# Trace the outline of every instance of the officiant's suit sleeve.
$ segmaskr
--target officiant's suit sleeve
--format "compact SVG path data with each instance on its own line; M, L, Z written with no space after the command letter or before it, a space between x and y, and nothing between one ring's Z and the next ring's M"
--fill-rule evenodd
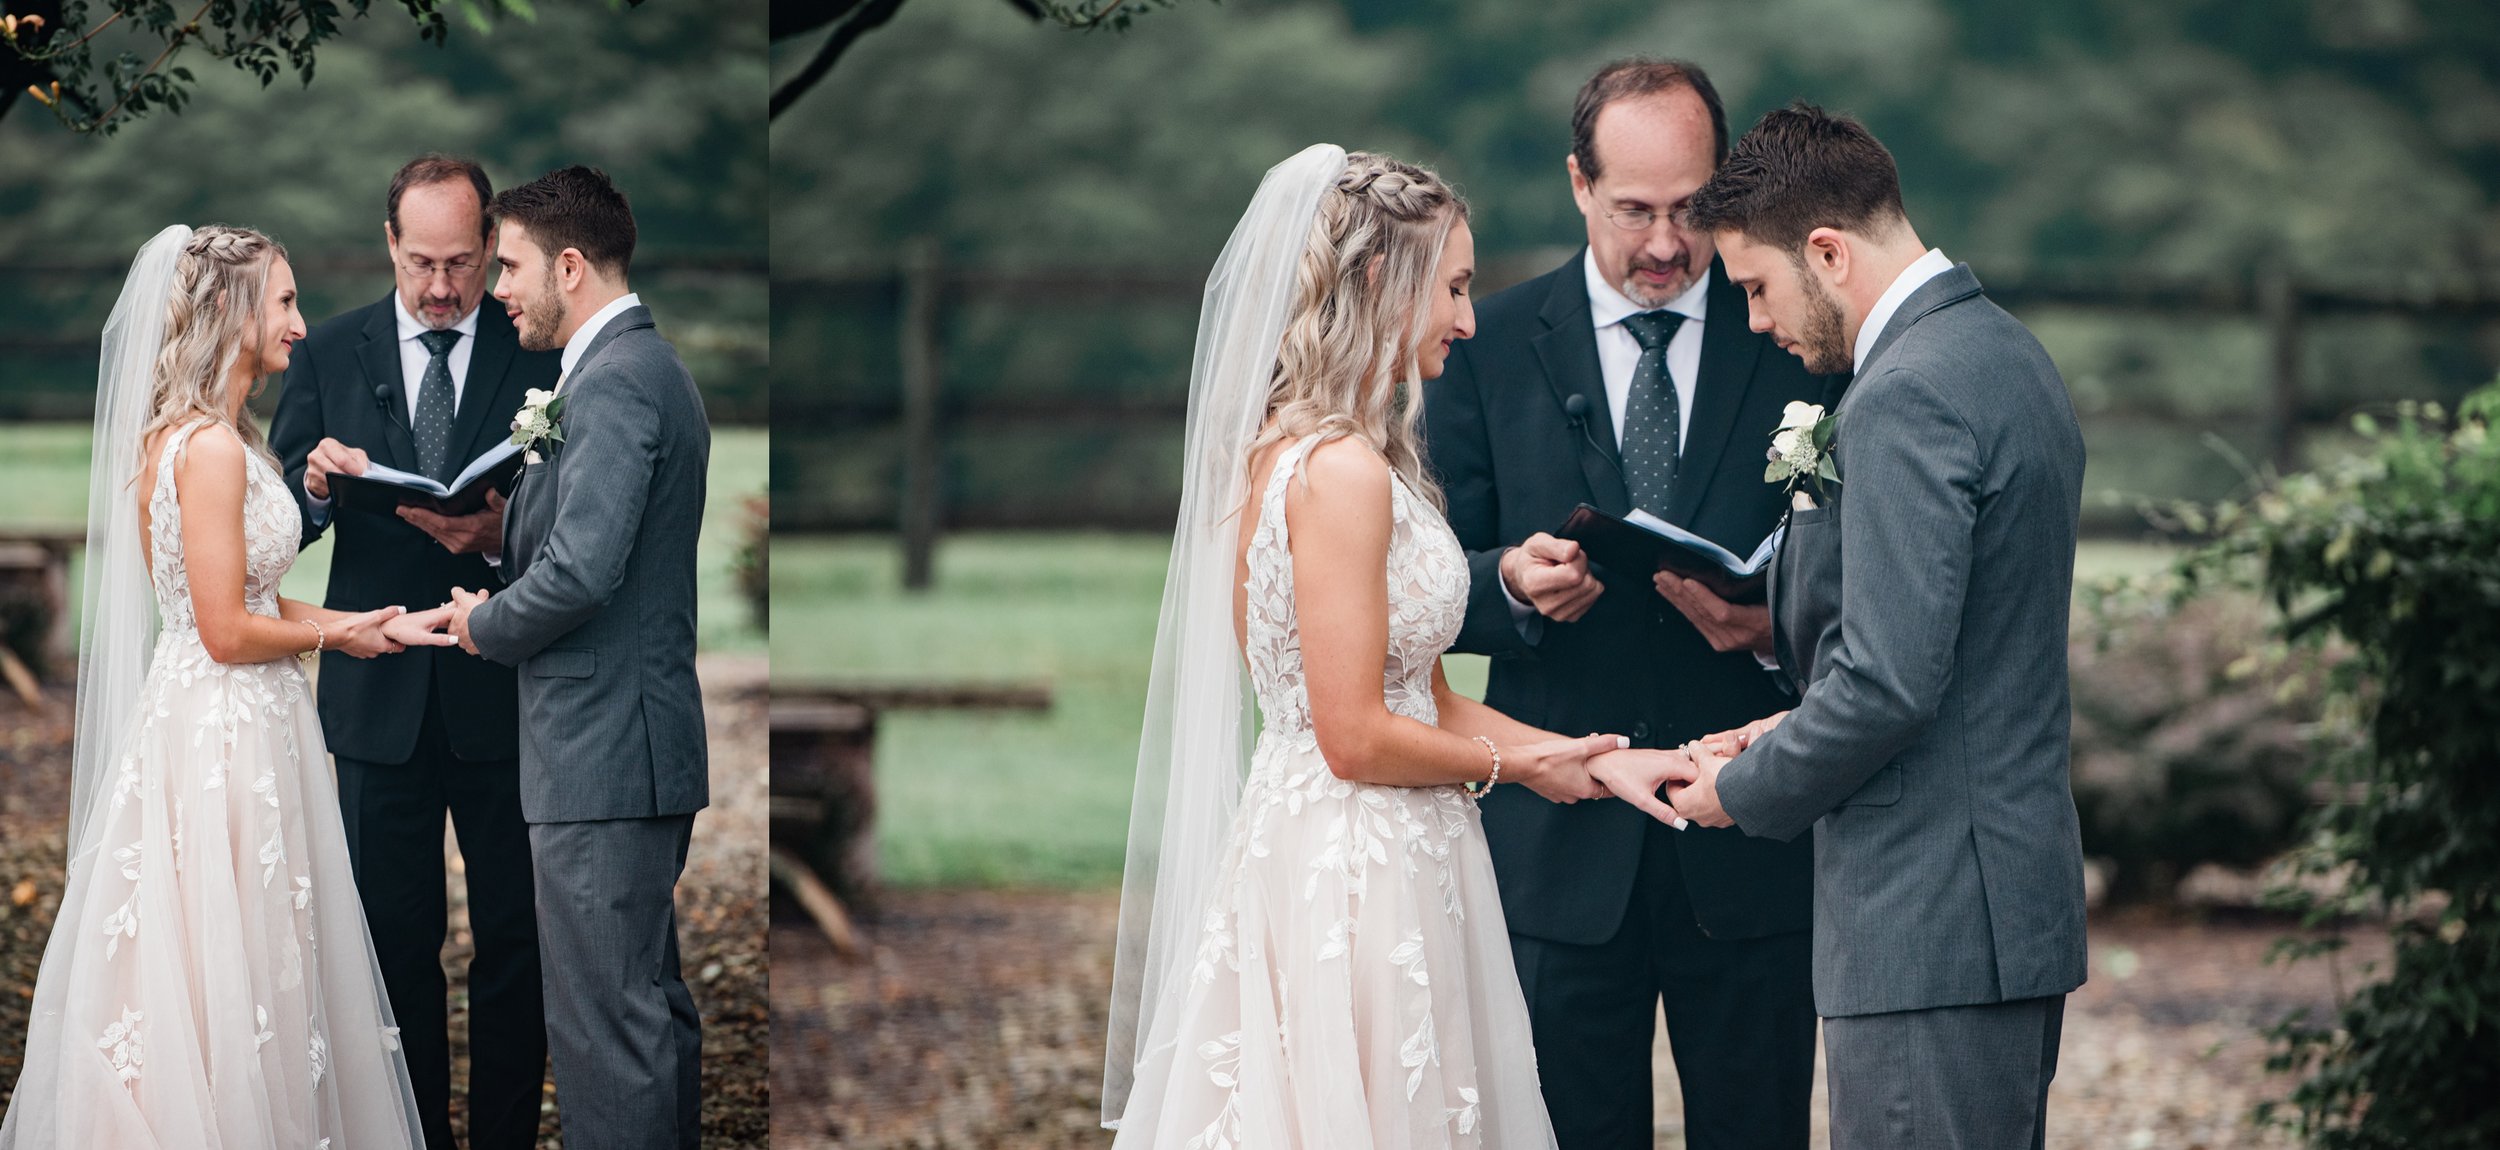
M1839 639L1789 718L1724 767L1718 781L1719 798L1738 828L1754 836L1788 840L1806 831L1913 743L1936 717L1950 683L1971 565L1983 471L1977 437L1931 384L1907 370L1895 369L1861 382L1835 434L1843 484L1836 517L1845 562Z
M659 408L632 373L612 369L591 372L567 385L563 421L565 433L554 516L545 544L522 576L475 610L470 619L471 638L485 658L516 666L592 618L613 597L623 581L646 507L662 440Z
M1426 385L1424 416L1429 464L1443 488L1449 524L1466 553L1471 579L1467 613L1452 650L1459 653L1492 655L1532 648L1506 598L1498 566L1509 547L1502 542L1492 443L1486 423L1473 359L1465 340L1453 346L1442 376ZM1541 631L1542 618L1531 616L1528 634Z

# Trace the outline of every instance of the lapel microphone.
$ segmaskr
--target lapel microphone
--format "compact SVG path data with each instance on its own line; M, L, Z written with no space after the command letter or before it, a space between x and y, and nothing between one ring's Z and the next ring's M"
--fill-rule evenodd
M371 390L377 406L391 423L413 436L413 429L406 418L391 401L394 397L392 390L387 383L376 383Z
M1627 482L1620 466L1605 450L1589 427L1588 416L1589 403L1584 395L1575 392L1565 398L1563 406L1567 421L1608 466L1614 469L1619 481Z

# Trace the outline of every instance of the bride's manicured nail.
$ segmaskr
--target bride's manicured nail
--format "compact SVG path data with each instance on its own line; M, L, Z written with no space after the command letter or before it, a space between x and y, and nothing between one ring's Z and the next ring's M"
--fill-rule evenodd
M1618 736L1617 737L1617 743L1618 749L1628 749L1632 743L1628 736Z

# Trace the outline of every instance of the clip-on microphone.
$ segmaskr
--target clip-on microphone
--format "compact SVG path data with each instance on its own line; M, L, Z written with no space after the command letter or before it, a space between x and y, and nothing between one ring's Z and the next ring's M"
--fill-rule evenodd
M1575 393L1566 397L1563 406L1567 421L1582 437L1587 444L1611 467L1615 469L1619 480L1625 478L1620 466L1603 448L1588 425L1589 403L1584 395Z
M395 396L388 383L376 383L371 390L377 405L391 423L413 436L413 429L408 421L391 401Z

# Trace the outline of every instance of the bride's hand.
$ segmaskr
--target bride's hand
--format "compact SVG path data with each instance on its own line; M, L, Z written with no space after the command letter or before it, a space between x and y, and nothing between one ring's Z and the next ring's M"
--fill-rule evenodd
M430 610L405 613L386 620L382 627L383 635L402 646L453 646L458 640L446 631L455 608L447 604Z
M1605 790L1662 822L1682 828L1683 818L1657 795L1663 785L1689 783L1697 773L1688 755L1676 750L1641 749L1618 751L1598 756L1590 761L1589 772Z
M323 627L326 649L339 651L353 657L367 659L384 654L399 653L405 645L385 632L386 624L405 613L404 607L392 606L349 615Z
M1620 736L1595 734L1579 738L1558 739L1503 748L1503 781L1518 782L1552 802L1567 803L1606 797L1606 788L1592 779L1587 766L1592 756L1626 747L1629 741Z

